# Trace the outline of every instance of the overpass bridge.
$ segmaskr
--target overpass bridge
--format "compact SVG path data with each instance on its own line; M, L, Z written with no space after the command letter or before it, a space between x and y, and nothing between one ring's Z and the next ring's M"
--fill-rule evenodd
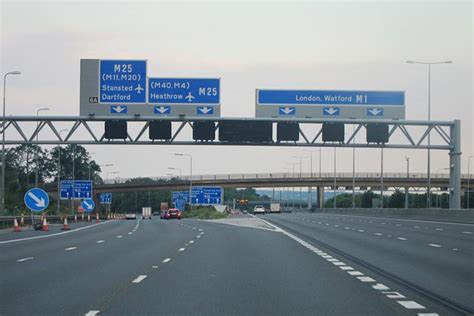
M400 189L406 192L414 191L423 192L427 189L427 173L412 173L407 177L407 173L384 173L382 178L380 173L366 172L357 172L353 178L353 173L343 173L319 172L317 173L255 173L202 175L174 177L146 177L141 182L136 179L116 178L104 184L94 184L94 191L96 195L105 192L137 192L161 190L188 190L191 178L193 186L220 186L224 188L274 188L305 187L311 190L315 187L318 193L317 198L318 205L323 200L324 190L334 190L334 183L337 190L351 190L354 182L354 188L361 191L368 190L380 191L383 182L384 191L392 189ZM449 185L449 174L436 173L431 175L431 183L432 191L445 192L450 192ZM468 175L464 173L461 177L461 188L465 190L469 187ZM45 187L52 195L56 194L58 184L50 184Z

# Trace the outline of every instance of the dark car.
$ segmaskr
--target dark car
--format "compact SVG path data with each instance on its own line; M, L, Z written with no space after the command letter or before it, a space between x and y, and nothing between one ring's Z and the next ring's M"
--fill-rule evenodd
M182 214L180 210L176 209L170 209L161 213L163 214L159 216L163 219L170 219L175 218L180 219L182 218Z

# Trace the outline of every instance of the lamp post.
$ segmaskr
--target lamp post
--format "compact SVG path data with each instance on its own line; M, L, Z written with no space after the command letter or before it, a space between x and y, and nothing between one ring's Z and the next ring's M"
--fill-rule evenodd
M467 189L467 203L466 208L469 209L470 209L470 175L471 177L470 170L470 163L472 158L473 160L474 156L469 156L468 159L468 172Z
M36 166L35 181L35 187L38 187L39 177L39 172L38 155L39 143L38 145L39 135L39 131L37 130L36 137L36 141L37 147L35 151L35 162ZM36 113L37 113L37 117L39 116L39 112L43 111L47 111L51 109L47 107L42 107L44 108L39 108ZM36 124L37 129L38 129L38 121Z
M439 173L439 171L444 170L449 170L449 168L438 168L436 171L436 173ZM438 204L438 200L439 194L437 194L436 197L436 208L439 208Z
M333 196L334 194L333 201L333 206L335 210L337 207L337 203L336 198L337 200L336 176L336 161L337 163L336 156L336 147L334 147L334 177L333 181L334 181L333 185L334 187L334 191Z
M61 147L62 146L58 145L58 168L57 187L58 192L57 207L57 215L59 215L60 207L61 193L60 188L61 170L61 161L60 163L61 155ZM59 131L59 135L61 138L61 133L63 132L67 132L70 130L66 129L62 129Z
M409 188L408 185L405 189L405 209L409 208L408 207L409 201ZM409 181L409 162L410 158L407 156L405 156L407 171L407 181Z
M2 128L2 166L1 193L0 214L4 214L5 210L5 135L6 113L6 80L9 74L10 75L18 75L22 73L19 71L12 71L4 74L3 87L4 87L3 94L3 105Z
M182 178L182 169L180 168L174 167L170 167L167 169L172 170L178 170L179 172L180 178Z
M173 154L176 156L184 156L189 157L190 161L190 180L189 195L189 199L190 211L192 211L192 155L188 154L178 153Z
M454 63L451 61L431 62L415 61L409 60L405 63L428 65L428 121L432 120L431 119L431 83L431 65L443 64L447 64ZM430 208L431 206L431 187L430 164L430 148L428 148L427 165L427 176L428 180L427 187L427 207ZM430 132L428 135L428 146L430 146Z

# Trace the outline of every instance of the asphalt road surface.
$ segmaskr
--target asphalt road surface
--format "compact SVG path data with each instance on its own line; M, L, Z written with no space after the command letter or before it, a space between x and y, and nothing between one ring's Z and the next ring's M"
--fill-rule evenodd
M56 231L41 239L42 232L16 233L16 238L28 238L17 242L0 236L1 292L0 315L369 315L463 315L473 310L473 226L321 215L301 214L276 214L261 216L266 222L247 216L214 222L188 219L166 221L155 218L151 220L109 221L59 235Z

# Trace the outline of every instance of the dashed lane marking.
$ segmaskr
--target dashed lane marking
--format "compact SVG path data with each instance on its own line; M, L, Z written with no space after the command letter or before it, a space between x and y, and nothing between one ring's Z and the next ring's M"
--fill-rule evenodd
M132 281L132 283L139 283L144 280L147 276L148 275L139 275L137 278Z
M385 291L389 290L390 288L381 283L378 283L372 286L372 288L376 290Z
M26 258L18 259L17 262L23 262L34 259L34 257L28 257Z
M157 269L159 267L157 265L153 265L152 267L153 269Z
M344 271L353 270L354 270L352 267L348 266L340 266L340 269Z
M406 241L407 239L408 238L401 237L397 237L398 240Z
M384 234L378 233L374 233L374 235L381 236Z
M89 312L84 315L86 316L94 316L96 315L101 311L97 310L93 310L89 311Z
M347 271L347 273L353 276L362 276L363 274L362 272L358 271Z
M189 241L190 244L193 244L194 242L194 240Z
M167 263L171 261L171 258L167 258L162 261L163 263Z
M115 237L117 238L122 238L123 236L122 235L118 235L118 236Z
M375 279L372 278L367 276L360 276L356 278L358 279L362 282L376 282Z
M427 309L424 306L414 301L397 301L398 303L408 309Z
M100 240L96 241L96 243L102 243L106 241L104 240Z
M429 246L437 248L443 247L441 245L435 244L429 244Z
M402 299L406 298L405 296L398 292L392 291L385 291L381 293L385 295L389 298L394 299Z
M66 248L65 251L69 251L77 249L77 247L68 247L70 248Z
M474 234L470 231L464 231L461 233L466 234Z
M185 250L185 248L180 248L179 251L181 252Z

